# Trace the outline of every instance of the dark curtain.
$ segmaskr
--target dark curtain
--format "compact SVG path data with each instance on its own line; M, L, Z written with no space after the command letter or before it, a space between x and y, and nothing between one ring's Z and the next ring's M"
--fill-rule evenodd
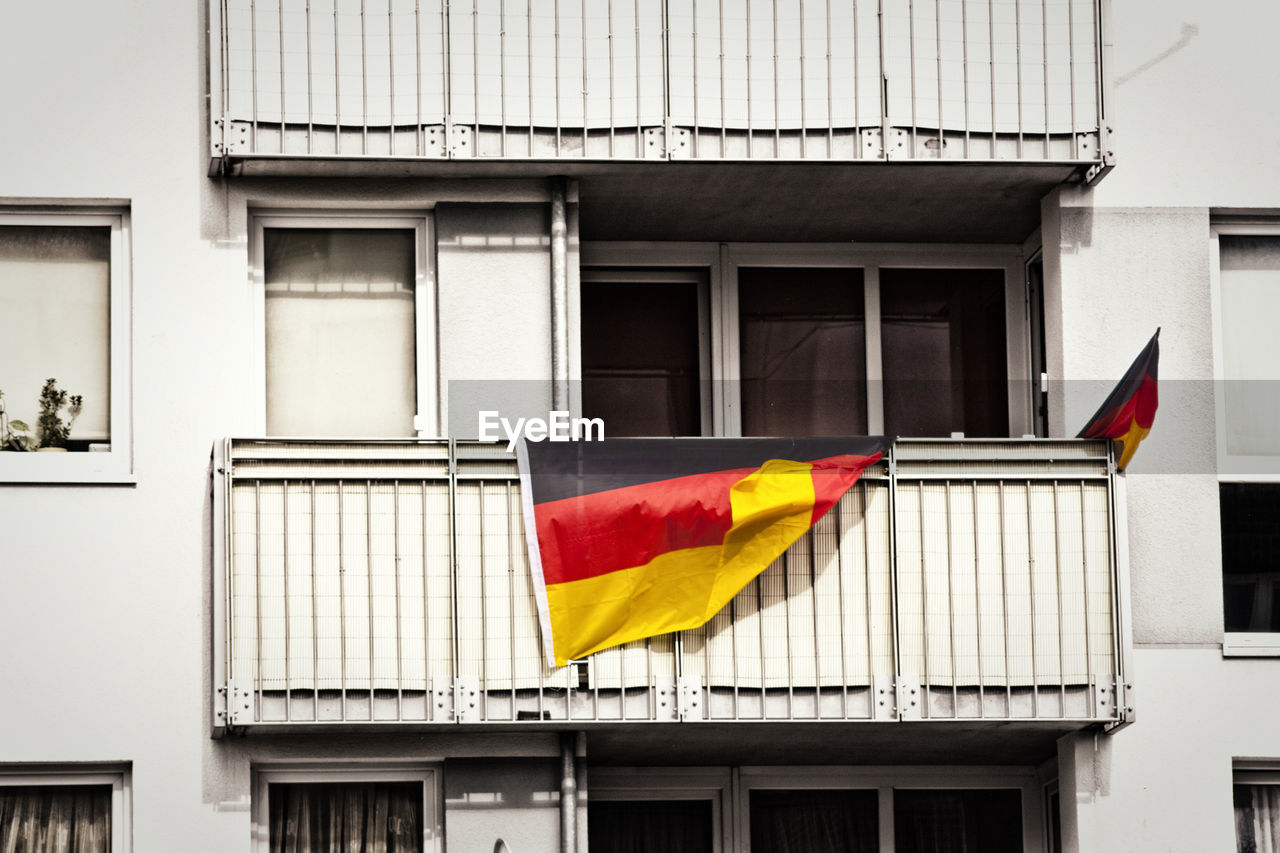
M894 794L895 841L897 853L1022 853L1021 794L1016 790L896 790Z
M112 788L106 785L58 786L0 786L0 851L7 853L110 853Z
M713 849L713 813L711 800L640 801L593 801L588 808L588 832L590 853L711 853Z
M878 829L878 793L874 790L751 790L750 802L751 853L875 853L879 850Z
M389 783L332 783L272 784L269 793L271 853L422 853L422 786L416 782Z

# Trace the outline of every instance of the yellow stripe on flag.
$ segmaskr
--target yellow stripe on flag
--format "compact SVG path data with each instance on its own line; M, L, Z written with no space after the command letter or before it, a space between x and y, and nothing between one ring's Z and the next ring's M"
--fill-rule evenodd
M785 460L771 460L730 488L732 524L722 544L663 553L644 565L581 580L546 586L557 666L599 650L649 636L697 627L707 621L809 529L815 498L810 464Z

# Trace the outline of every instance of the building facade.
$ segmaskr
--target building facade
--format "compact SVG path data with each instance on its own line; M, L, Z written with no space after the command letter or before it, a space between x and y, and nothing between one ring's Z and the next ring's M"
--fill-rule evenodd
M334 849L367 831L393 850L561 850L1192 851L1268 849L1280 836L1280 734L1273 722L1280 686L1274 381L1280 373L1268 326L1280 298L1280 121L1264 100L1276 75L1267 40L1277 14L1261 2L1131 4L1084 0L793 3L203 0L187 3L27 4L0 17L0 387L11 448L70 427L63 453L0 452L0 840L54 831L115 851ZM834 511L702 629L636 642L557 669L544 664L523 533L519 476L504 441L479 441L486 411L505 417L600 417L609 436L889 435L897 439ZM1161 411L1129 470L1118 473L1110 444L1073 437L1159 326ZM317 827L346 808L361 815L330 838Z

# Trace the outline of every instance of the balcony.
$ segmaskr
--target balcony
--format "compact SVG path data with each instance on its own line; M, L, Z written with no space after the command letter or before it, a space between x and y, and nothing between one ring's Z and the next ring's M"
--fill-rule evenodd
M628 644L554 670L544 664L523 535L520 487L514 460L497 445L425 440L352 443L230 439L219 449L215 487L215 718L219 729L247 727L508 725L533 726L824 721L988 723L1049 722L1061 728L1122 723L1130 712L1124 698L1123 575L1117 564L1114 481L1105 443L1072 440L898 441L821 522L702 628Z
M482 164L554 163L552 174L589 174L590 164L663 161L808 162L846 163L887 161L1054 164L1094 179L1109 162L1105 102L1103 0L893 0L799 4L742 0L725 3L667 0L608 4L564 3L553 0L374 0L313 3L302 0L221 0L212 13L211 151L214 171L236 174L303 172L310 162L358 161L379 162L387 174L433 173L430 162L460 161L452 173L510 174Z

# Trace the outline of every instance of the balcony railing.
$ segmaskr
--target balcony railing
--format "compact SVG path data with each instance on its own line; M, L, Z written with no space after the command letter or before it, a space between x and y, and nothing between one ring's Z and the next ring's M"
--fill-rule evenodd
M214 158L290 157L588 161L671 159L799 161L920 160L1057 162L1101 166L1107 158L1103 65L1104 0L849 0L809 4L771 0L643 0L608 4L542 0L223 0L214 9L212 142Z
M556 670L544 664L522 526L520 486L513 459L498 446L437 441L321 442L229 439L220 450L218 580L215 656L218 725L537 723L782 720L1038 720L1117 723L1124 719L1120 581L1114 534L1113 484L1106 444L1083 441L900 441L819 524L702 628L628 644Z

